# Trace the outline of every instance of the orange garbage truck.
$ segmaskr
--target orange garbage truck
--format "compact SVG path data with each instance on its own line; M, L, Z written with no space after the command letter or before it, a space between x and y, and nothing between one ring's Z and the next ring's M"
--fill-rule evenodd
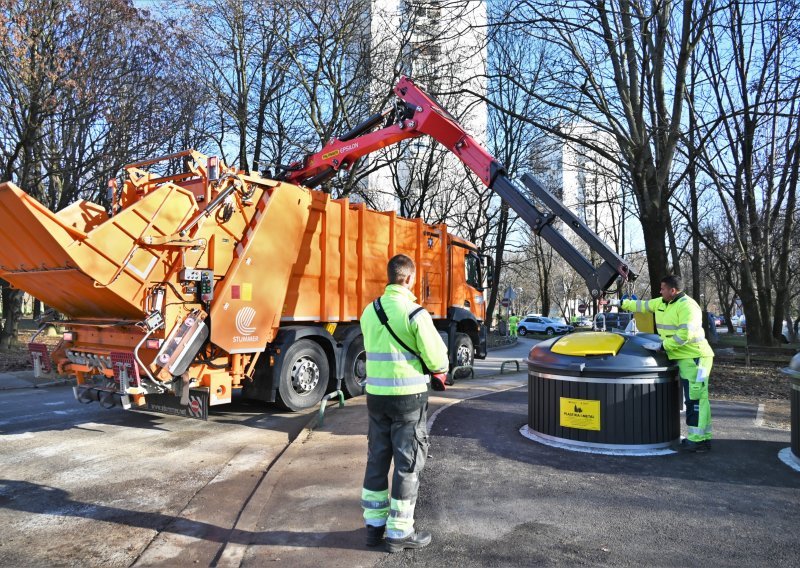
M365 380L365 355L358 318L367 303L382 293L386 281L385 268L389 257L402 252L415 260L418 270L414 294L430 313L449 351L452 369L486 356L485 302L483 292L492 276L491 262L474 245L449 233L445 225L428 225L420 219L406 219L312 189L365 154L412 136L429 135L450 149L504 199L584 277L592 295L598 297L619 277L632 277L627 265L531 178L522 179L553 212L543 213L518 191L495 160L410 79L402 78L395 89L397 97L394 108L370 118L317 153L272 175L240 171L192 150L127 165L124 184L109 183L109 209L82 199L55 214L10 182L0 185L0 277L66 315L64 338L51 354L44 345L32 341L30 349L36 372L50 370L76 378L75 397L80 401L207 419L210 406L229 403L237 391L247 398L279 403L293 411L311 407L339 386L351 396L360 394ZM555 216L563 218L606 261L597 269L551 226Z

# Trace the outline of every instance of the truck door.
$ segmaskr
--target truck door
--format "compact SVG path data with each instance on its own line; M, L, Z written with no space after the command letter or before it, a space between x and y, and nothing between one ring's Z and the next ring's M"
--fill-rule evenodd
M482 287L481 262L476 252L462 245L453 242L451 249L451 264L450 268L451 278L451 297L450 306L461 308L468 310L479 320L483 321L485 317L485 304L483 296Z

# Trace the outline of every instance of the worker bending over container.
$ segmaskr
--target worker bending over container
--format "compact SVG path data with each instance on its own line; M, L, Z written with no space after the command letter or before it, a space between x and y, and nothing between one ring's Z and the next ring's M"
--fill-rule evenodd
M609 304L631 312L649 312L655 314L655 327L662 341L660 346L670 359L677 362L683 390L686 409L687 439L682 440L677 450L689 452L708 452L711 448L710 442L712 435L710 405L708 395L708 384L714 353L706 339L702 324L702 312L698 304L683 291L683 282L681 276L669 275L662 279L660 288L661 298L646 300L610 300Z

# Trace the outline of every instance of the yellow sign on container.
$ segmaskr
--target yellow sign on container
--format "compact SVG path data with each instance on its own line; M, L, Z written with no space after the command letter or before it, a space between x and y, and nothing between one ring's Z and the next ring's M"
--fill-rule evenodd
M600 423L600 400L588 400L560 397L560 426L579 429L600 431Z

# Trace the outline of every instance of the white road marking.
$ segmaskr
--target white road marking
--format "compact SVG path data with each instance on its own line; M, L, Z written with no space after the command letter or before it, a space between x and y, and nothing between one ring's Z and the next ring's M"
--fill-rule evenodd
M793 453L790 446L779 451L778 456L780 460L794 470L800 473L800 461Z
M754 423L756 427L762 427L764 422L764 418L765 404L759 404L756 417Z

